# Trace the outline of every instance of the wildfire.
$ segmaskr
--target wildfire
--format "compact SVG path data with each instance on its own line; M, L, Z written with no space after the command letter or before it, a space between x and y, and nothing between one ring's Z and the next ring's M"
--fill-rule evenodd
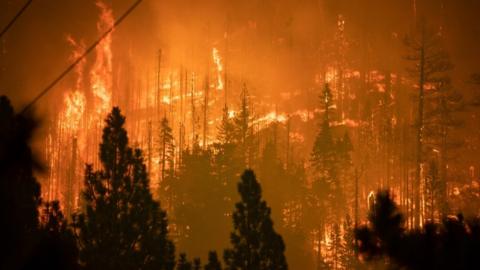
M223 90L224 88L224 84L222 78L223 66L221 62L221 58L219 52L220 51L216 48L213 48L212 51L213 60L216 66L217 84L217 90Z
M345 126L353 128L354 127L358 127L360 125L359 121L357 121L350 119L347 118L341 121L336 121L332 122L331 126Z
M78 131L81 120L85 111L86 99L81 89L83 88L83 73L85 64L85 60L82 60L76 67L75 71L76 75L76 79L75 90L65 93L64 97L64 101L63 122L61 126L68 129L72 132ZM67 42L73 47L73 51L70 58L72 60L77 58L81 55L85 48L84 43L75 41L73 37L67 35Z
M163 96L162 101L163 103L169 105L171 104L171 100L169 96Z
M90 74L91 87L94 97L96 97L95 106L98 114L102 115L110 109L111 105L112 68L112 52L111 47L112 39L110 33L96 48L96 60ZM104 3L99 0L96 4L101 11L100 18L97 24L97 29L100 33L105 31L113 26L114 20L112 10Z
M325 75L325 81L326 83L330 83L334 82L337 75L337 72L335 68L333 67L328 67L326 72Z
M66 93L64 98L65 108L64 117L65 119L64 123L65 127L73 131L77 131L78 129L85 110L85 106L86 100L84 94L77 90L73 92Z
M79 191L77 182L78 172L82 162L92 162L96 161L92 156L98 151L94 145L98 145L96 138L100 135L90 130L100 130L94 127L103 124L100 120L111 107L112 63L111 37L109 34L96 48L96 57L91 70L84 74L87 59L82 60L75 68L75 79L74 84L69 90L65 91L62 107L58 115L55 127L48 136L46 143L46 151L51 168L48 181L48 187L44 196L51 199L56 199L65 202L62 206L66 212L70 213L78 207ZM100 16L97 26L97 30L102 33L111 27L114 23L112 11L101 1L96 3L100 11ZM71 36L67 36L66 41L73 49L69 60L73 61L85 52L84 42L76 40ZM88 83L84 83L84 77L88 75ZM87 111L88 107L96 109ZM62 172L68 172L66 177ZM91 95L92 99L86 99Z
M285 115L287 114L278 114L275 112L269 112L269 113L255 120L254 123L266 123L267 125L274 122L285 123L288 119L289 118Z

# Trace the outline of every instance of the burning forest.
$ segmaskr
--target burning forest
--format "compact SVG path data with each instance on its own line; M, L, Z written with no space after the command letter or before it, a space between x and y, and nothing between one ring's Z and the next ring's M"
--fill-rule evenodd
M158 1L147 0L35 1L1 1L0 6L0 102L0 164L2 232L7 242L0 252L0 268L9 269L337 269L478 269L480 263L475 255L480 251L479 103L480 75L480 24L476 23L480 4L466 0L350 1L346 0Z

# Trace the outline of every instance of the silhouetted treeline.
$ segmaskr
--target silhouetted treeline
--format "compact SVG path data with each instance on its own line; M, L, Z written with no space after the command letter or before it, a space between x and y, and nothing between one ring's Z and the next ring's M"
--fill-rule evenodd
M42 202L40 186L34 175L35 171L42 172L42 167L31 152L30 141L38 122L30 115L16 114L6 97L0 97L0 138L1 230L3 243L0 261L2 269L143 269L188 270L199 269L212 270L227 269L252 270L288 269L285 253L286 247L284 240L274 227L271 209L263 198L262 188L253 170L244 170L237 187L239 199L230 213L233 223L230 235L230 245L222 253L222 260L216 251L211 251L204 263L180 250L177 257L166 213L152 194L149 179L141 150L130 147L127 132L124 127L125 118L115 106L106 119L99 151L101 165L98 169L86 164L83 192L83 207L70 219L64 216L59 202ZM323 202L324 212L315 217L320 220L339 218L330 229L328 251L318 249L317 269L355 269L378 266L389 269L480 269L480 261L476 256L480 248L480 218L465 219L462 215L445 218L441 224L428 223L415 230L407 230L404 217L388 192L378 192L372 202L367 224L357 228L348 214L343 220L340 214L326 211L341 197L330 196L316 198ZM344 166L351 148L347 135L329 146L339 149L325 152L326 147L320 147L320 143L333 142L325 123L317 141L317 151L313 155L319 166L317 182L324 183L324 192L334 192L335 181L340 179L336 172L340 163ZM209 151L198 148L186 153L182 178L217 180L217 175L211 175ZM191 200L199 216L203 213L208 219L190 220L194 214L189 214L187 222L204 226L215 216L208 212L216 205L203 204L209 199L192 196ZM280 170L282 169L268 158L276 155L273 146L266 144L262 165L264 177L269 174L266 168ZM205 227L204 234L217 234L221 232ZM327 85L324 94L327 109L329 93ZM176 178L172 174L171 185L178 185ZM211 188L218 187L208 182L201 182ZM212 190L213 197L224 193ZM325 229L326 223L319 223L318 228ZM197 245L210 246L211 242L204 242ZM221 214L228 209L218 208ZM331 258L325 260L325 251ZM330 121L326 116L323 123ZM200 169L205 173L197 175Z
M461 214L447 218L440 224L426 223L421 229L408 231L405 227L404 217L399 210L389 193L384 191L377 193L374 204L368 216L369 224L358 228L355 233L360 254L365 260L377 262L391 269L480 269L480 260L478 256L480 249L480 219L474 218L466 220Z
M127 133L124 128L125 118L118 108L114 108L107 117L100 147L101 169L94 169L92 164L86 165L82 209L72 216L71 222L64 216L58 201L42 203L40 187L34 176L34 171L42 168L34 158L29 143L37 122L30 116L15 114L7 98L0 97L0 155L1 207L3 244L1 255L1 269L186 269L222 269L222 263L215 251L208 253L208 260L203 266L199 258L189 260L186 253L181 253L176 259L174 243L170 240L166 213L153 197L141 150L130 148ZM261 188L252 170L247 170L242 176L238 188L241 199L233 213L234 230L231 234L231 248L224 250L225 269L287 269L284 239L274 230L270 209L262 198ZM208 214L209 208L202 208L203 213ZM218 231L204 231L213 234Z

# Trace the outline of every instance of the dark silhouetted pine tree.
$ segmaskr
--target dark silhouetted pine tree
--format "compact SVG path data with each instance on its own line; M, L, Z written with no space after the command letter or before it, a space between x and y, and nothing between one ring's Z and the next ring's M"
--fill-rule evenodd
M230 221L227 214L231 209L232 201L237 197L236 190L236 179L243 169L243 162L241 162L237 154L238 146L235 142L235 127L232 119L230 119L227 107L225 105L223 112L221 124L219 125L218 130L217 142L213 146L213 169L220 185L219 194L223 199L221 203L220 201L217 207L221 207L223 212L223 217L219 220L222 224L224 228L229 228L230 224Z
M40 197L41 192L40 185L34 176L35 171L41 171L42 167L34 156L29 145L38 122L29 113L16 115L7 97L1 95L0 100L0 214L2 218L0 219L2 246L0 253L0 269L78 269L78 252L75 240L60 209L59 202L44 203L40 216L38 210L42 205Z
M85 185L83 193L85 212L74 217L74 226L78 234L78 241L80 248L80 260L86 269L173 269L175 264L173 243L168 239L167 222L166 214L152 197L149 187L149 182L141 151L129 147L127 133L124 128L125 118L121 113L119 109L115 107L106 119L106 126L103 131L103 139L100 145L100 157L102 169L95 171L92 165L87 165L85 173Z
M204 270L221 270L222 268L221 262L219 261L218 256L216 251L210 251L208 255L208 263L204 266Z
M332 220L336 220L342 217L342 213L345 207L340 207L344 204L343 186L340 175L341 165L348 162L349 152L350 147L348 137L347 138L344 146L341 140L337 142L333 137L331 125L332 104L332 94L328 84L326 84L322 96L322 104L325 111L323 117L320 130L316 136L310 159L313 168L312 201L311 205L316 208L319 215L315 215L323 219L328 218Z
M163 117L160 123L160 127L158 147L159 155L159 165L158 186L157 195L164 204L164 206L169 212L173 209L175 194L173 194L173 187L176 181L175 168L174 157L175 159L175 151L174 138L172 132L172 130L166 117Z
M404 229L403 218L394 202L387 192L379 192L376 197L375 204L369 215L370 224L356 230L355 236L359 244L359 250L362 257L369 261L381 259L388 268L395 269L479 269L478 250L480 246L480 219L476 218L465 220L462 215L445 219L442 224L427 223L421 229L409 231Z
M175 269L178 270L192 270L192 263L188 260L186 255L185 253L181 253Z
M220 124L218 127L218 134L217 139L221 144L225 144L234 143L235 139L235 126L233 121L234 120L230 118L228 107L225 105L223 109L222 115L222 119Z
M261 188L256 179L254 172L250 170L245 170L238 185L238 190L242 200L236 204L236 208L233 214L233 218L234 230L231 234L231 240L232 248L225 250L224 259L228 269L240 269L245 270L256 269L260 270L275 269L288 269L285 256L284 257L285 247L282 237L274 230L272 221L270 217L271 210L262 198Z
M175 185L173 191L176 195L175 218L176 223L180 236L178 239L178 248L185 251L189 254L193 254L197 255L205 253L205 243L212 243L214 249L224 249L228 244L228 220L225 215L226 211L225 190L223 183L215 174L212 162L212 152L209 148L204 150L199 144L195 144L192 149L186 149L182 155L182 160L180 169L178 173L178 180ZM211 234L213 230L216 234Z
M37 243L38 215L38 208L41 202L40 195L40 185L34 176L34 171L40 168L39 163L35 160L30 147L30 143L37 124L31 115L16 114L7 97L0 95L0 217L0 223L2 244L0 251L0 269L20 269L27 259L33 255L32 251Z
M164 181L173 177L174 167L174 140L172 130L166 117L164 117L161 122L160 131L159 141L160 163L160 173L161 181Z
M27 266L23 269L32 269L73 270L81 268L78 263L78 250L76 240L73 233L62 212L58 201L52 201L54 202L45 203L40 214L40 223L38 235L39 243L35 248L33 257L26 261Z
M193 269L196 270L201 270L201 260L199 258L195 258L193 262Z
M215 152L214 161L215 171L216 171L220 181L227 187L229 192L235 192L234 184L236 176L240 173L243 168L239 164L240 160L236 154L238 145L235 139L235 126L232 118L231 120L228 113L228 109L225 105L223 112L221 124L219 125L218 130L217 142L213 146ZM231 197L234 194L230 194Z
M287 192L283 192L284 190L288 190L289 178L291 178L284 169L281 161L277 155L277 148L274 142L270 140L266 144L263 150L258 166L258 174L262 180L263 196L268 199L270 206L275 210L272 214L275 220L282 220L281 212L284 206L283 204L287 201L288 196Z
M233 120L234 128L235 141L237 144L237 152L236 150L237 158L240 160L242 169L246 167L252 166L253 162L252 157L254 154L253 139L253 131L251 123L252 118L250 110L251 110L251 106L249 102L249 96L245 85L244 84L241 94L241 103L239 111L235 116Z

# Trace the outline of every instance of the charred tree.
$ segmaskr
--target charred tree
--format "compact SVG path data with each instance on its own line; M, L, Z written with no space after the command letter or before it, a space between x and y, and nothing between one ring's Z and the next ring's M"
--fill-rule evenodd
M251 165L251 161L249 159L249 152L253 151L251 142L252 138L253 128L251 124L250 106L248 98L249 98L247 90L245 84L244 84L241 95L241 103L240 112L236 115L234 119L235 135L235 139L239 147L238 153L243 166L244 167Z
M159 138L160 144L159 143L160 149L159 148L160 156L160 177L161 175L160 183L165 180L169 177L173 177L174 165L174 150L175 152L174 140L171 127L169 126L169 122L165 116L161 121Z
M424 159L425 127L425 107L426 103L425 88L431 88L443 76L445 72L451 69L451 64L446 57L446 53L441 44L441 33L428 28L424 20L418 27L417 32L413 35L405 38L405 43L410 52L406 59L412 62L413 67L408 70L412 78L416 78L418 87L417 112L415 126L416 134L415 143L416 147L415 152L415 172L414 195L414 225L417 229L422 222L421 207L422 169Z

